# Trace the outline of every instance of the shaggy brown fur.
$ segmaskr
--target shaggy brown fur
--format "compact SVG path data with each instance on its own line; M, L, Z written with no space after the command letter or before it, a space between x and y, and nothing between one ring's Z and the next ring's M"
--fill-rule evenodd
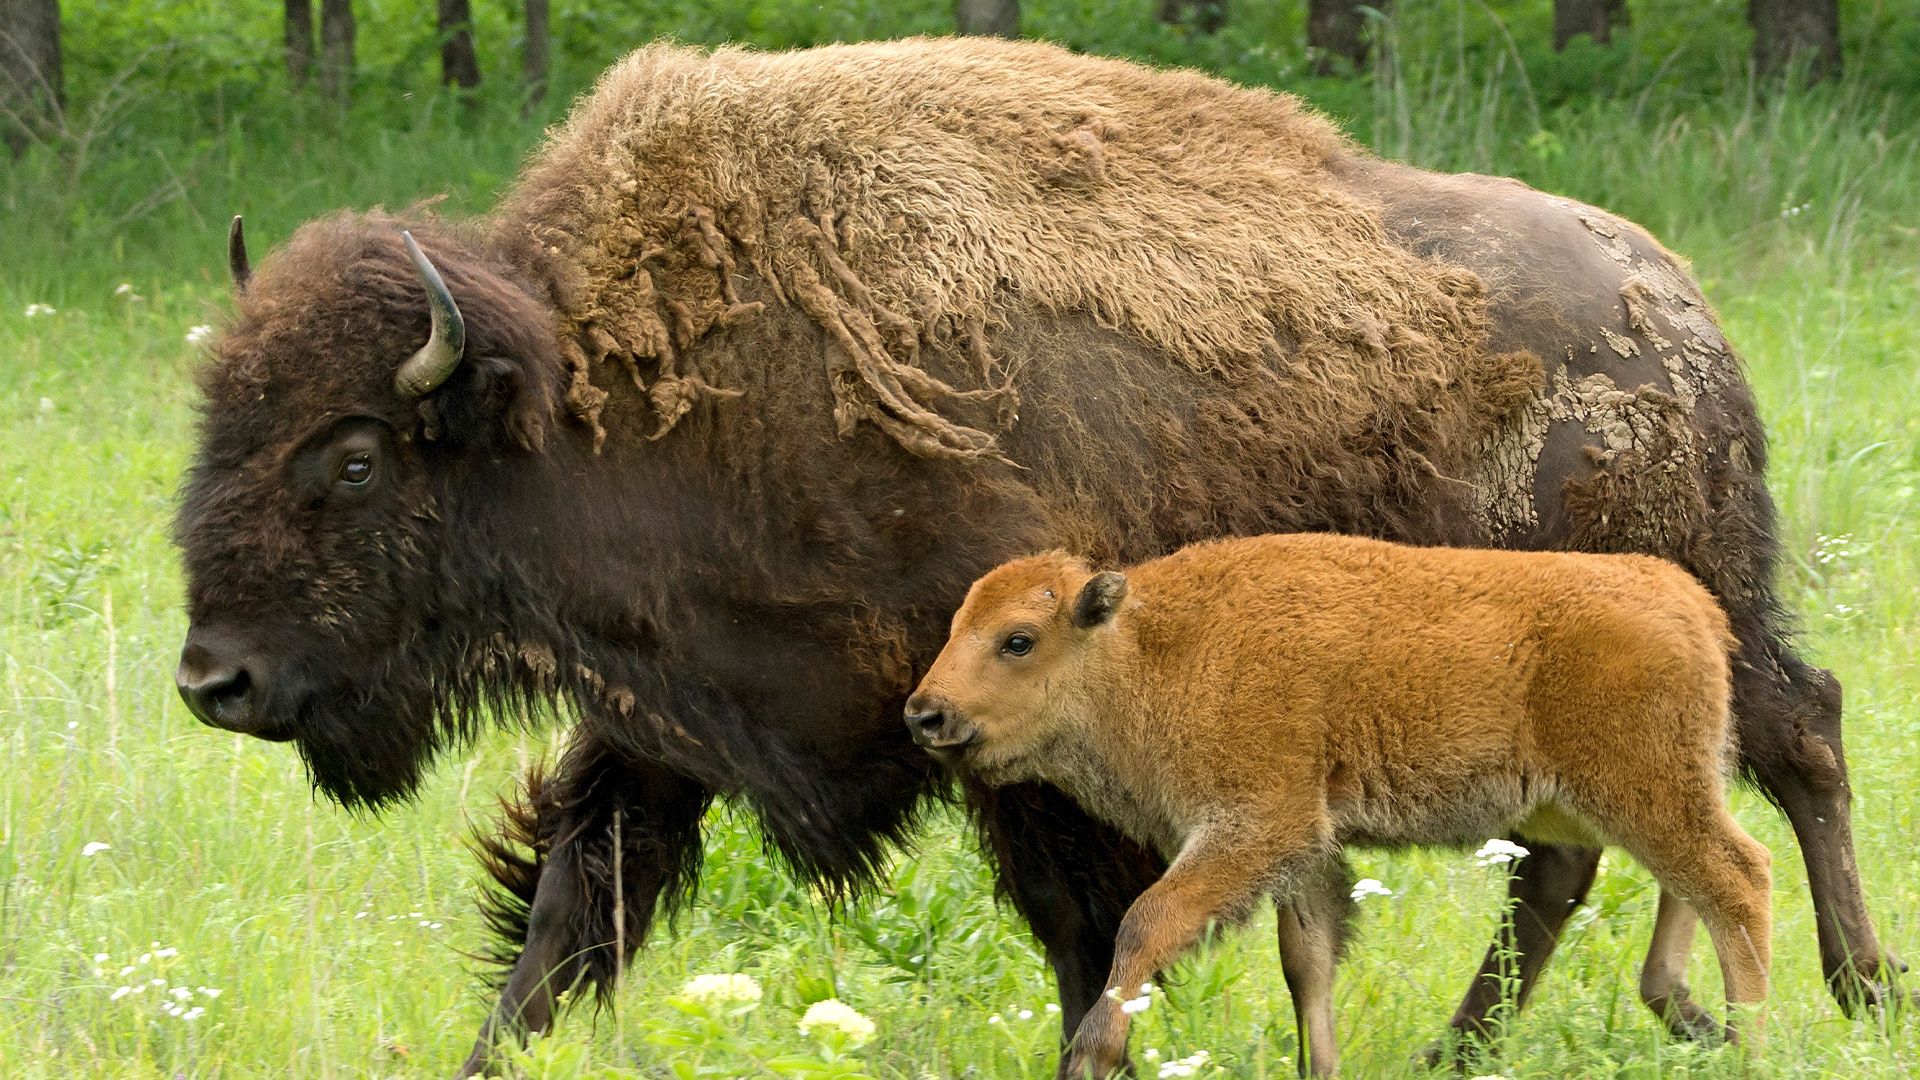
M815 320L837 346L825 368L841 435L865 419L919 455L1001 457L995 438L942 412L954 401L1013 394L1016 372L997 371L984 338L1011 305L1090 313L1187 367L1237 381L1286 378L1263 422L1338 468L1372 432L1399 432L1440 460L1407 459L1402 468L1451 471L1530 390L1499 392L1513 367L1486 357L1485 297L1477 276L1398 248L1366 205L1328 181L1326 162L1346 141L1294 98L1042 47L968 39L864 44L781 54L648 46L619 63L543 150L500 213L502 240L552 283L575 369L575 411L593 417L601 396L584 385L598 362L614 358L646 389L663 433L702 395L737 390L754 371L690 365L688 350L710 331L754 316L760 303L743 301L735 279L750 274ZM979 366L965 392L925 371L922 349L961 341Z
M1127 571L1098 573L1061 552L1013 561L980 578L955 616L949 641L906 706L908 727L931 752L990 784L1043 780L1170 860L1169 871L1137 900L1121 924L1107 997L1081 1022L1060 1076L1105 1075L1123 1062L1128 1018L1120 1003L1185 950L1212 920L1237 920L1264 894L1282 902L1281 943L1315 1074L1334 1068L1330 988L1344 876L1334 872L1340 847L1472 842L1508 831L1554 841L1620 843L1662 882L1660 918L1642 994L1679 1033L1696 1034L1716 1024L1686 997L1683 975L1697 905L1715 942L1731 1003L1755 1006L1765 997L1770 950L1769 854L1728 816L1722 787L1733 762L1727 620L1711 596L1677 566L1647 557L1412 548L1355 538L1296 534L1200 544Z

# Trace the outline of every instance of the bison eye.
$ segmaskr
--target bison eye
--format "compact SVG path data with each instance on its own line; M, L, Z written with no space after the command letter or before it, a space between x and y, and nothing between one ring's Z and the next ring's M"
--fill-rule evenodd
M354 488L364 487L372 477L373 467L371 455L365 452L357 452L345 458L339 468L338 479L341 483Z
M1006 654L1017 657L1024 656L1030 653L1034 646L1034 641L1029 635L1022 633L1015 633L1007 637L1003 643L1001 651Z

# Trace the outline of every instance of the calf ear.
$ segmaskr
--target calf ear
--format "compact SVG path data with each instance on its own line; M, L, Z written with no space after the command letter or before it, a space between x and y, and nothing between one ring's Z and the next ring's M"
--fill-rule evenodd
M1073 604L1072 619L1074 626L1084 629L1095 627L1110 620L1128 594L1128 583L1125 575L1112 571L1104 571L1094 575L1083 587Z

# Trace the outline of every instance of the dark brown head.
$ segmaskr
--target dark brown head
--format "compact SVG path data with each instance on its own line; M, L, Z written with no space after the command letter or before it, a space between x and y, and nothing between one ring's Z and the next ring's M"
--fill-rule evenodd
M459 492L492 463L539 452L555 414L561 376L551 312L474 238L429 219L409 221L371 212L311 222L254 271L237 228L232 235L238 309L203 373L198 452L185 482L175 533L185 561L190 626L177 675L178 688L194 714L210 726L298 744L318 786L342 802L375 804L408 793L462 701L456 668L474 630L473 566L485 566L486 537Z
M942 760L999 781L1033 776L1027 764L1053 741L1080 731L1089 710L1112 680L1114 620L1128 594L1127 578L1116 571L1092 572L1081 560L1057 552L1004 563L975 582L954 618L949 639L905 707L905 721L914 740Z

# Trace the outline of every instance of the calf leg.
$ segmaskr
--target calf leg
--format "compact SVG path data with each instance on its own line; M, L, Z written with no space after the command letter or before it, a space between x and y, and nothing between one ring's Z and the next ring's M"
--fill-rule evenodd
M1849 784L1841 731L1841 687L1830 672L1806 665L1782 644L1739 626L1742 649L1735 667L1734 706L1739 730L1742 765L1766 795L1784 810L1801 848L1815 910L1819 950L1828 988L1847 1015L1894 1000L1893 978L1908 966L1880 943L1866 907L1851 831Z
M1662 915L1668 931L1679 933L1679 917L1668 912L1667 892L1684 895L1706 924L1720 964L1730 1009L1751 1014L1745 1022L1729 1017L1729 1037L1756 1046L1761 1034L1760 1018L1755 1010L1767 997L1770 965L1771 895L1770 857L1765 848L1745 833L1723 809L1712 815L1687 815L1633 835L1620 835L1623 845L1645 864L1663 886Z
M1044 948L1057 979L1064 1042L1071 1037L1102 992L1113 959L1114 939L1127 908L1163 873L1164 861L1086 813L1052 786L1021 784L995 789L970 785L967 793L995 862L1002 887Z
M1691 1000L1685 974L1698 922L1697 912L1683 899L1669 890L1661 889L1655 928L1640 982L1641 999L1661 1020L1675 1037L1694 1041L1717 1042L1725 1037L1726 1031L1710 1012Z
M1143 986L1191 947L1213 922L1232 922L1245 914L1273 882L1275 873L1284 875L1325 856L1325 843L1302 838L1295 842L1253 837L1225 829L1193 835L1165 874L1139 897L1122 920L1115 942L1114 961L1104 989L1075 1032L1058 1074L1064 1080L1106 1077L1123 1066L1130 1016L1123 1003L1142 996Z
M561 997L586 982L604 1002L610 997L620 970L645 937L660 901L682 898L694 883L700 859L699 824L711 796L702 786L653 764L622 756L585 731L568 750L553 777L529 776L525 801L507 808L506 836L479 840L480 854L502 889L487 913L488 922L508 940L500 959L512 963L499 999L458 1077L477 1075L493 1063L493 1048L500 1039L548 1030Z
M1450 1022L1450 1043L1484 1042L1492 1036L1487 1017L1512 991L1514 1007L1524 1006L1557 944L1560 931L1577 905L1583 902L1596 876L1601 854L1599 849L1526 842L1530 853L1512 866L1508 887L1510 918L1502 920L1478 970ZM1430 1047L1420 1056L1428 1064L1437 1064L1448 1055L1445 1044Z
M1342 948L1346 920L1351 907L1349 880L1343 860L1330 860L1325 870L1279 905L1277 924L1280 960L1295 1012L1299 1046L1299 1073L1319 1077L1333 1076L1339 1057L1332 997L1333 979Z

